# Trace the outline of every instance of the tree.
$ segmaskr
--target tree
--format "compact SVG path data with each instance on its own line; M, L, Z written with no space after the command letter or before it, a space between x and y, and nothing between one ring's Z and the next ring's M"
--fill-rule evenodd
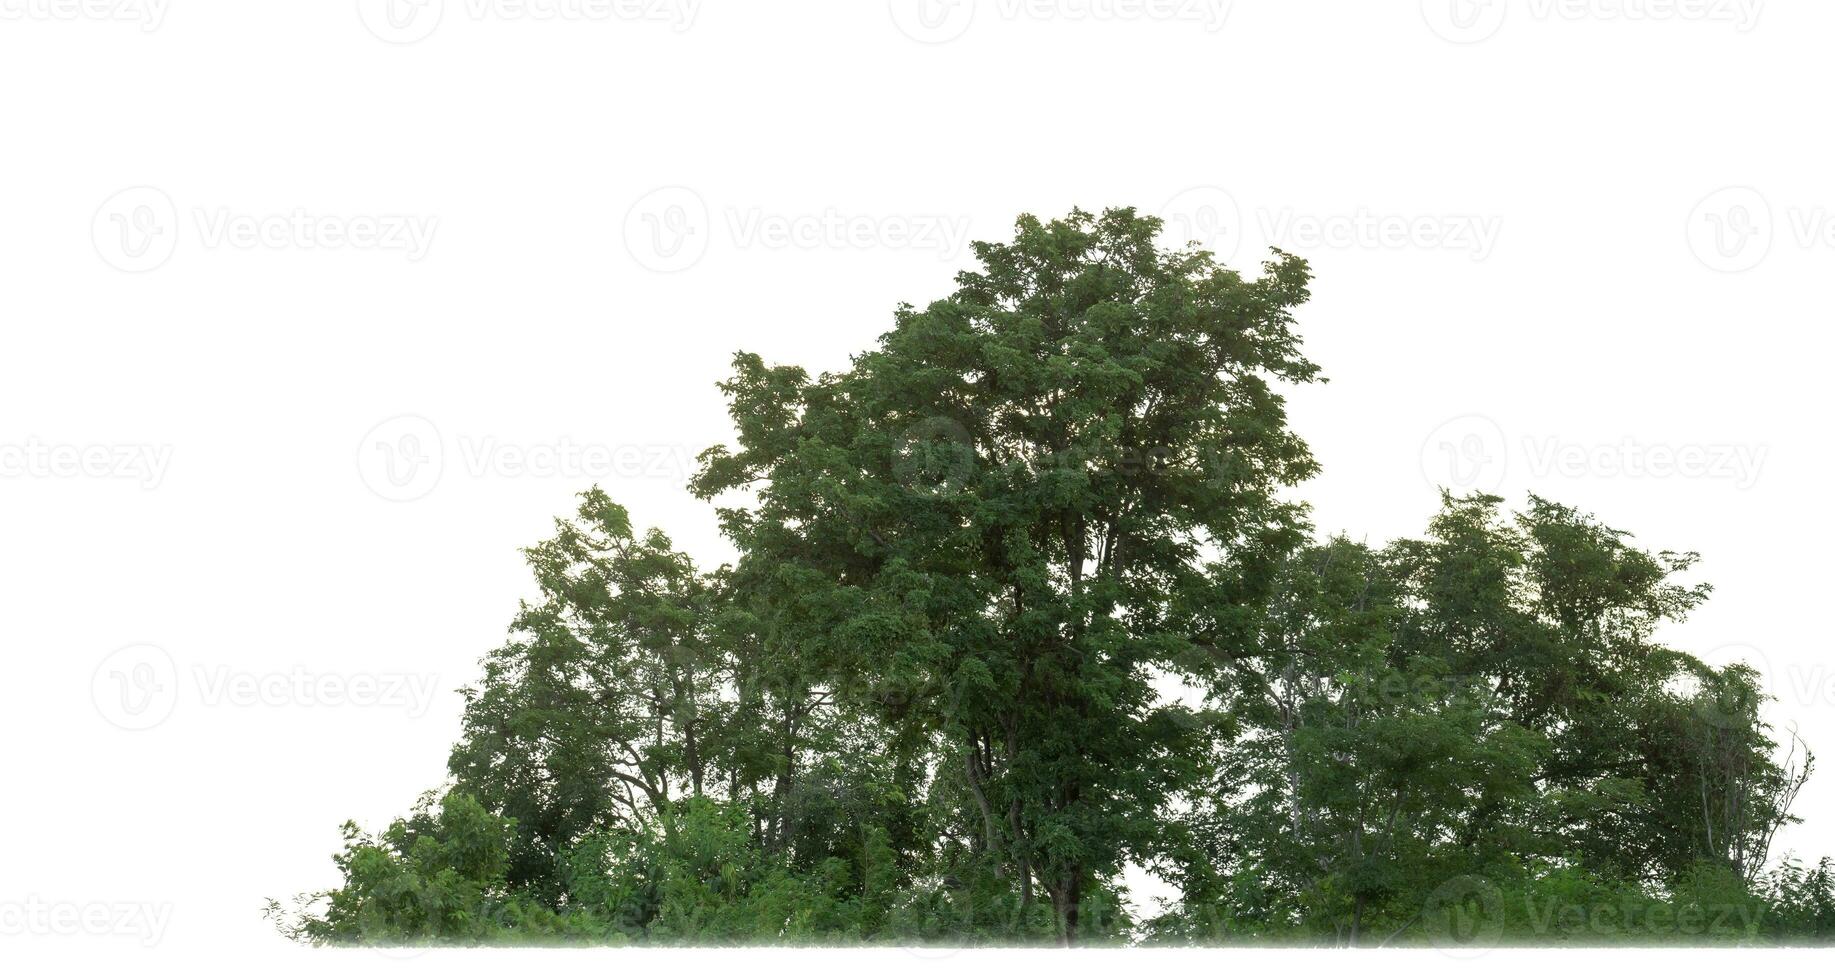
M681 794L700 795L723 752L721 686L730 683L731 664L709 641L712 587L659 530L636 536L626 512L596 487L584 493L574 518L557 522L555 537L526 551L542 600L522 607L513 625L513 641L485 659L483 684L467 691L463 735L451 754L450 769L459 789L515 820L518 832L509 882L555 897L560 893L555 863L562 848L589 830L649 825Z
M1317 471L1304 443L1286 427L1285 392L1318 377L1291 328L1309 286L1306 263L1279 252L1248 280L1199 251L1161 247L1158 220L1119 209L1045 222L1022 216L1009 243L976 243L979 262L943 300L896 310L891 330L843 371L816 376L742 352L724 384L736 442L704 452L691 491L714 502L738 560L705 570L594 487L527 557L536 588L467 697L447 787L375 837L347 825L338 886L275 914L288 934L311 942L1100 942L1253 939L1361 945L1429 940L1476 915L1494 937L1588 941L1598 930L1553 912L1623 907L1618 931L1648 941L1650 923L1714 908L1738 910L1742 923L1703 935L1714 942L1829 935L1835 901L1827 864L1768 863L1814 759L1766 725L1758 676L1744 665L1712 666L1657 639L1708 597L1689 553L1652 552L1588 514L1534 496L1514 515L1494 495L1447 496L1422 536L1378 546L1314 534L1291 488ZM1148 865L1180 888L1177 907L1137 924L1121 872Z
M1196 807L1182 864L1174 868L1199 931L1302 932L1357 943L1376 925L1385 934L1413 927L1435 889L1466 876L1518 883L1533 894L1538 878L1576 871L1630 890L1672 891L1723 869L1750 885L1810 766L1777 759L1750 670L1740 665L1717 669L1653 641L1658 625L1683 616L1707 596L1707 587L1677 583L1696 556L1643 551L1592 517L1536 497L1514 518L1501 513L1499 497L1446 497L1426 536L1375 550L1340 538L1294 551L1264 604L1257 648L1243 658L1221 705L1238 724L1220 743L1211 796Z
M1036 880L1050 898L1062 939L1076 941L1083 895L1155 845L1155 813L1192 778L1206 746L1191 712L1156 697L1156 674L1206 675L1216 668L1196 651L1183 593L1207 587L1201 560L1251 549L1295 520L1275 492L1312 474L1314 461L1288 428L1277 383L1311 381L1318 370L1299 354L1290 312L1306 298L1307 270L1301 259L1278 254L1258 280L1245 280L1200 251L1165 251L1154 244L1160 221L1122 209L1048 222L1021 217L1012 244L976 244L983 271L961 273L955 293L922 309L900 308L893 329L846 371L817 378L742 354L726 390L740 442L706 452L694 488L703 498L747 488L757 503L722 511L725 528L743 554L738 569L770 631L821 674L856 692L896 690L926 697L921 716L901 703L885 717L926 718L949 746L932 777L960 784L971 802L973 850L1019 889L1025 908ZM888 709L872 696L861 707Z

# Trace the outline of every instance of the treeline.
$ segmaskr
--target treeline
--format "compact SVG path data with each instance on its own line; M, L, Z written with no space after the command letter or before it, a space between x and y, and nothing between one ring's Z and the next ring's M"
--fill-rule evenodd
M539 589L470 690L447 786L376 836L347 824L339 887L272 910L288 934L310 942L1294 943L1819 941L1835 931L1833 869L1771 860L1772 844L1812 766L1808 748L1766 726L1762 682L1747 666L1714 667L1655 638L1708 596L1686 580L1695 555L1647 551L1590 516L1536 497L1512 514L1494 496L1449 497L1422 537L1379 546L1315 536L1289 489L1317 471L1305 443L1287 427L1283 390L1318 378L1291 327L1310 280L1304 261L1279 253L1251 280L1194 251L1157 247L1158 220L1121 209L1045 222L1023 216L1010 243L977 243L979 264L945 300L897 310L895 327L845 371L817 377L743 353L724 384L738 440L702 453L692 492L714 504L739 560L707 572L595 488L527 557ZM1139 909L1121 883L1127 866L1149 868L1177 891L1165 908Z

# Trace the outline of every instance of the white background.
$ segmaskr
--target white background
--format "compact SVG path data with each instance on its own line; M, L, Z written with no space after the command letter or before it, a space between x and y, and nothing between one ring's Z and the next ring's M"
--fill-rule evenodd
M1320 528L1380 540L1421 531L1441 484L1572 502L1660 548L1699 549L1716 597L1668 639L1712 658L1755 657L1774 677L1776 720L1835 747L1835 680L1827 656L1828 270L1835 255L1827 60L1835 19L1830 4L1707 0L1279 2L844 2L440 3L237 3L226 0L0 0L0 651L9 790L0 818L6 960L173 973L203 964L302 975L505 968L544 953L315 953L286 946L257 915L264 899L331 885L340 821L379 825L440 780L466 685L530 586L519 557L592 481L710 565L730 558L710 511L682 488L694 453L729 434L715 384L738 349L820 370L839 367L889 326L895 304L936 299L969 257L959 237L1004 238L1015 215L1133 203L1248 269L1274 244L1311 259L1318 278L1300 330L1332 382L1295 392L1291 410L1325 469L1307 488ZM1811 857L1835 851L1835 774L1813 780L1780 847ZM823 967L925 974L937 954L850 953ZM30 910L97 908L140 924L61 927ZM669 968L650 954L592 953L556 968ZM1259 963L1258 953L1156 954L1183 969ZM1493 953L1485 968L1527 975L1566 961ZM1469 966L1420 952L1378 960L1385 971ZM810 954L760 954L769 974L805 969ZM1738 965L1690 953L1664 960L1705 972ZM975 954L949 968L1010 969L999 954Z

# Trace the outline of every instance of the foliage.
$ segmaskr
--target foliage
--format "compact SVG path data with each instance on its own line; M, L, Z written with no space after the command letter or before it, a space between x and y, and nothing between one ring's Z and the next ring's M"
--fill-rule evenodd
M1753 942L1822 940L1835 920L1829 864L1767 863L1813 758L1766 726L1759 678L1743 665L1717 667L1660 643L1658 633L1707 599L1707 586L1685 582L1695 555L1647 551L1592 517L1535 496L1515 515L1491 495L1447 496L1422 537L1379 546L1314 535L1288 490L1317 471L1305 444L1286 426L1285 391L1318 378L1291 328L1310 278L1304 261L1277 252L1254 280L1221 267L1206 252L1159 247L1159 221L1122 209L1046 222L1022 216L1010 243L977 243L979 265L942 301L897 310L893 329L843 371L819 376L740 353L724 391L738 438L704 453L691 490L714 503L739 560L705 571L596 488L527 556L537 587L468 698L447 792L373 838L347 826L338 887L276 916L296 939L335 943L1080 943ZM1175 903L1139 922L1121 883L1129 866L1149 868L1177 888Z

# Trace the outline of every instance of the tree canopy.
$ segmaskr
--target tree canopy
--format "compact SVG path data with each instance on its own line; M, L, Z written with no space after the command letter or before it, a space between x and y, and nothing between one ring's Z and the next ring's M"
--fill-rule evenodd
M1319 377L1293 329L1311 277L1303 259L1277 252L1249 279L1195 248L1163 247L1157 218L1116 209L1018 221L1010 242L983 243L947 298L896 311L892 329L844 370L819 376L742 352L723 383L736 438L704 452L690 491L713 504L738 560L705 570L594 487L527 557L537 588L470 689L446 784L376 836L347 824L338 886L274 913L287 933L308 942L1302 943L1804 941L1835 931L1831 865L1769 860L1812 763L1808 749L1765 723L1761 678L1663 646L1658 633L1708 598L1690 554L1648 550L1589 515L1534 496L1516 513L1493 495L1448 496L1422 536L1381 546L1315 534L1294 489L1319 469L1286 417L1286 397ZM1131 867L1157 874L1173 895L1156 909L1134 901L1123 883Z

